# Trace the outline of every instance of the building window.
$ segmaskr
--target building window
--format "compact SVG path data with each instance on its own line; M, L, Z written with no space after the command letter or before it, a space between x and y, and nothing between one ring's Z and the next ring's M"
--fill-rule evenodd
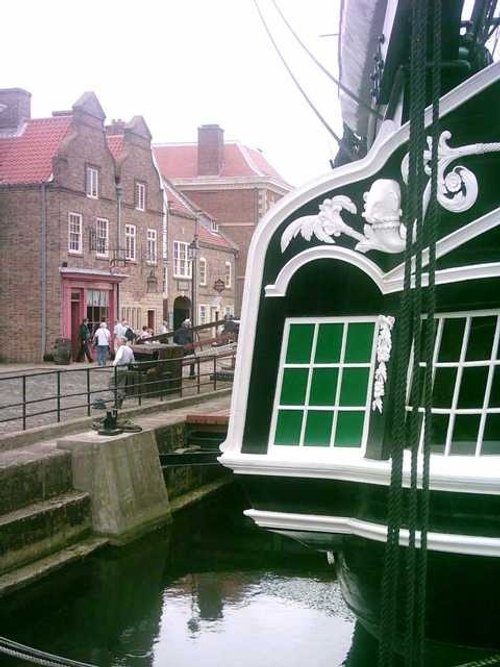
M68 228L68 251L71 253L75 253L82 254L83 245L82 238L82 215L80 214L70 212L68 218L69 227Z
M366 443L372 393L373 364L376 349L377 317L353 317L349 318L321 318L317 320L292 318L286 319L270 436L272 445L277 446L341 448L360 448Z
M109 220L102 218L96 218L96 231L95 244L96 256L104 257L108 257L109 241Z
M431 452L454 456L500 455L500 311L483 311L469 314L460 313L437 315L433 359L433 383L431 417ZM413 369L409 370L409 378L414 376ZM421 404L418 409L422 414L425 410ZM420 368L425 369L425 363L420 362ZM407 405L408 414L413 409ZM424 319L423 330L427 326Z
M86 166L86 191L87 197L98 199L98 179L99 173L97 167Z
M203 304L199 304L199 319L198 323L201 325L206 324L208 320L207 321L208 310L207 305Z
M144 211L146 207L146 184L141 182L135 182L135 205L137 210Z
M232 266L231 262L225 262L225 269L224 280L225 286L226 288L230 288L232 284Z
M226 315L234 315L234 307L231 305L225 305L223 311L225 316Z
M207 261L205 258L201 257L199 260L198 266L199 278L199 285L202 286L206 286L207 284Z
M173 273L175 278L191 278L191 263L188 258L188 242L173 241Z
M136 261L136 225L125 224L125 259L127 260Z
M146 250L146 260L148 263L152 263L156 264L157 260L157 231L153 229L147 229Z
M219 227L217 223L213 219L211 222L211 231L217 233L219 232Z

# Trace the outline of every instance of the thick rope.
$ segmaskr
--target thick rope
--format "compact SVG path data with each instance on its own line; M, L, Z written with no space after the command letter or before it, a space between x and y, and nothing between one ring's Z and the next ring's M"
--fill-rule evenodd
M407 552L405 587L406 591L405 623L406 627L406 664L413 665L415 634L414 612L415 608L415 532L417 521L417 496L418 404L421 301L422 250L423 246L422 211L424 173L423 153L425 146L425 129L424 124L425 92L426 24L427 0L413 0L413 9L410 93L410 121L408 197L405 209L406 236L404 287L398 320L394 374L395 380L391 456L392 460L387 519L388 529L382 588L382 596L380 624L379 667L388 667L392 666L397 632L397 606L400 575L399 571L400 559L399 534L403 519L403 465L405 444L408 439L411 444L412 460L411 487L409 497L409 515L410 543ZM407 387L407 372L414 332L416 336L414 348L414 380L411 401L413 408L410 414L408 435L406 415ZM412 268L414 231L415 233L415 289L412 290Z
M415 232L414 250L414 284L411 301L412 317L412 366L413 372L410 401L411 411L406 419L405 440L405 447L411 450L410 487L408 494L408 518L409 542L406 553L405 604L405 664L410 667L415 664L415 600L416 578L416 537L418 502L417 476L418 462L419 432L420 379L421 373L420 360L422 299L423 201L424 181L425 177L423 156L425 147L425 132L424 117L426 96L427 10L427 0L419 0L413 3L413 22L410 79L410 132L409 147L410 159L408 216L411 227L406 227L412 237Z
M4 654L12 657L19 658L32 663L46 667L95 667L97 666L65 658L32 648L6 638L0 636L0 654Z
M436 245L439 223L439 208L437 199L438 177L438 142L440 133L439 116L439 104L441 88L441 0L434 0L432 15L432 56L433 60L432 71L432 120L431 135L432 141L431 164L431 184L430 201L426 225L429 258L428 271L428 284L426 294L426 311L427 315L424 342L425 375L424 380L424 418L422 480L420 516L420 530L421 538L417 566L417 585L416 594L417 622L415 636L417 665L423 666L424 662L423 648L425 637L427 569L427 536L429 523L430 501L430 466L432 417L433 356L434 352L436 299L435 281L436 261Z

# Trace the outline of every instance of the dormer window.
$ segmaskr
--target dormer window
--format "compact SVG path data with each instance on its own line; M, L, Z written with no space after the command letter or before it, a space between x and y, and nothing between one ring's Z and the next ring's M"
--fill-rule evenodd
M144 211L146 207L146 184L142 182L135 182L135 204L136 210Z
M217 223L213 219L211 222L211 231L217 233L219 232L219 227Z
M99 173L97 168L92 166L87 166L86 171L86 193L87 197L97 199L99 191L98 188L98 181Z

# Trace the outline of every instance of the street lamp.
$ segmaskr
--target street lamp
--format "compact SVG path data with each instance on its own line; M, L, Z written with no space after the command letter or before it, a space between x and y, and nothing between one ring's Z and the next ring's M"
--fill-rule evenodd
M196 296L196 261L199 247L198 242L198 238L196 234L195 235L192 242L188 246L188 259L191 263L191 278L192 282L191 307L192 311L191 318L192 327L195 327L196 312L195 308Z

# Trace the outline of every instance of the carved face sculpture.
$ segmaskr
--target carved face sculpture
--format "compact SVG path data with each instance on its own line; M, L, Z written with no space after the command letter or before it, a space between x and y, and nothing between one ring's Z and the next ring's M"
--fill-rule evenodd
M369 191L364 193L363 197L364 201L364 211L361 215L367 222L371 224L390 221L399 220L402 212L400 207L401 201L401 190L398 182L391 179L377 179L372 185Z

